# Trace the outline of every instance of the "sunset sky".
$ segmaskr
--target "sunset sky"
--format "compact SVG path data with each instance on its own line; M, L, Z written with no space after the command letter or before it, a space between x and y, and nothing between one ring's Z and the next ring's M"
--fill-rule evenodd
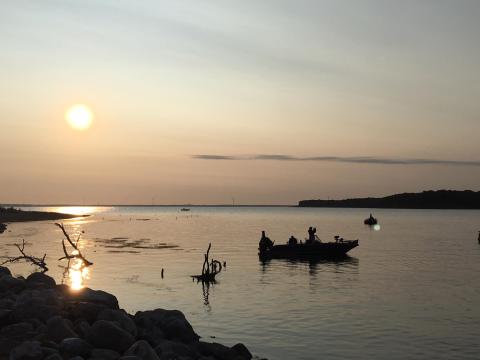
M0 203L155 204L214 204L235 202L239 204L294 204L300 199L381 196L393 193L443 188L480 190L480 2L476 0L375 1L301 0L186 1L58 0L2 0L0 15ZM92 113L91 126L81 131L64 118L67 111L75 104L84 104Z

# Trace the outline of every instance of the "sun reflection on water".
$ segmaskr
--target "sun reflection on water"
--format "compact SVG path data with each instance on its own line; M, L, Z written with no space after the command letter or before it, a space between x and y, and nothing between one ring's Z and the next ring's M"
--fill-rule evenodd
M52 209L52 211L65 214L77 215L81 216L85 215L89 215L100 212L104 211L109 208L90 206L63 206Z
M84 262L80 259L73 259L70 264L68 268L68 279L69 285L72 290L80 290L86 286L86 281L89 279L90 271L88 266L85 266Z

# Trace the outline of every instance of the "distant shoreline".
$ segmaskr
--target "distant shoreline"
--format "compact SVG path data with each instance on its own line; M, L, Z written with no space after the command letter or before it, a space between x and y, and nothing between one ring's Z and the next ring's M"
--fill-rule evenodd
M60 213L56 212L36 211L26 211L13 208L8 208L0 207L0 233L3 233L7 228L6 224L10 223L19 222L41 221L56 220L68 219L89 216L87 215L77 215Z
M389 209L420 209L443 210L480 210L480 191L476 192L469 190L462 191L444 190L438 191L426 191L419 193L407 193L397 194L380 198L358 198L338 200L305 200L299 201L298 207L335 208L366 208Z

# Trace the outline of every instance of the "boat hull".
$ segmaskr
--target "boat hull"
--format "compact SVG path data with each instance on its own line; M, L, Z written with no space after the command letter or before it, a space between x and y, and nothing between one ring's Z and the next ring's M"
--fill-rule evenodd
M262 259L273 259L277 258L279 259L284 258L288 259L303 258L344 258L349 251L358 246L358 240L347 240L349 241L323 243L317 242L310 244L282 245L275 245L272 247L263 251L259 252L259 257Z

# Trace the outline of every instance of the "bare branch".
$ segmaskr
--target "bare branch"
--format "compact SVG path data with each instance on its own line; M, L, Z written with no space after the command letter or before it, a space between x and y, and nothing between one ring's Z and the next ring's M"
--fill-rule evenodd
M0 264L0 265L4 265L8 263L13 263L17 262L22 261L30 262L32 265L40 267L42 270L42 272L47 272L48 268L46 262L45 263L46 254L41 258L33 256L34 255L27 255L25 252L25 241L23 238L22 243L22 245L16 244L15 245L21 254L21 256L13 257L7 257L5 261Z
M71 253L69 254L66 248L65 243L65 239L62 239L62 245L64 253L65 256L60 258L59 260L68 259L68 260L76 258L81 259L84 265L85 266L89 266L93 265L93 263L86 259L81 252L78 247L78 245L80 238L80 234L78 237L75 243L72 241L69 235L65 229L64 225L59 223L55 223L55 225L61 229L67 241L75 251L75 253Z

